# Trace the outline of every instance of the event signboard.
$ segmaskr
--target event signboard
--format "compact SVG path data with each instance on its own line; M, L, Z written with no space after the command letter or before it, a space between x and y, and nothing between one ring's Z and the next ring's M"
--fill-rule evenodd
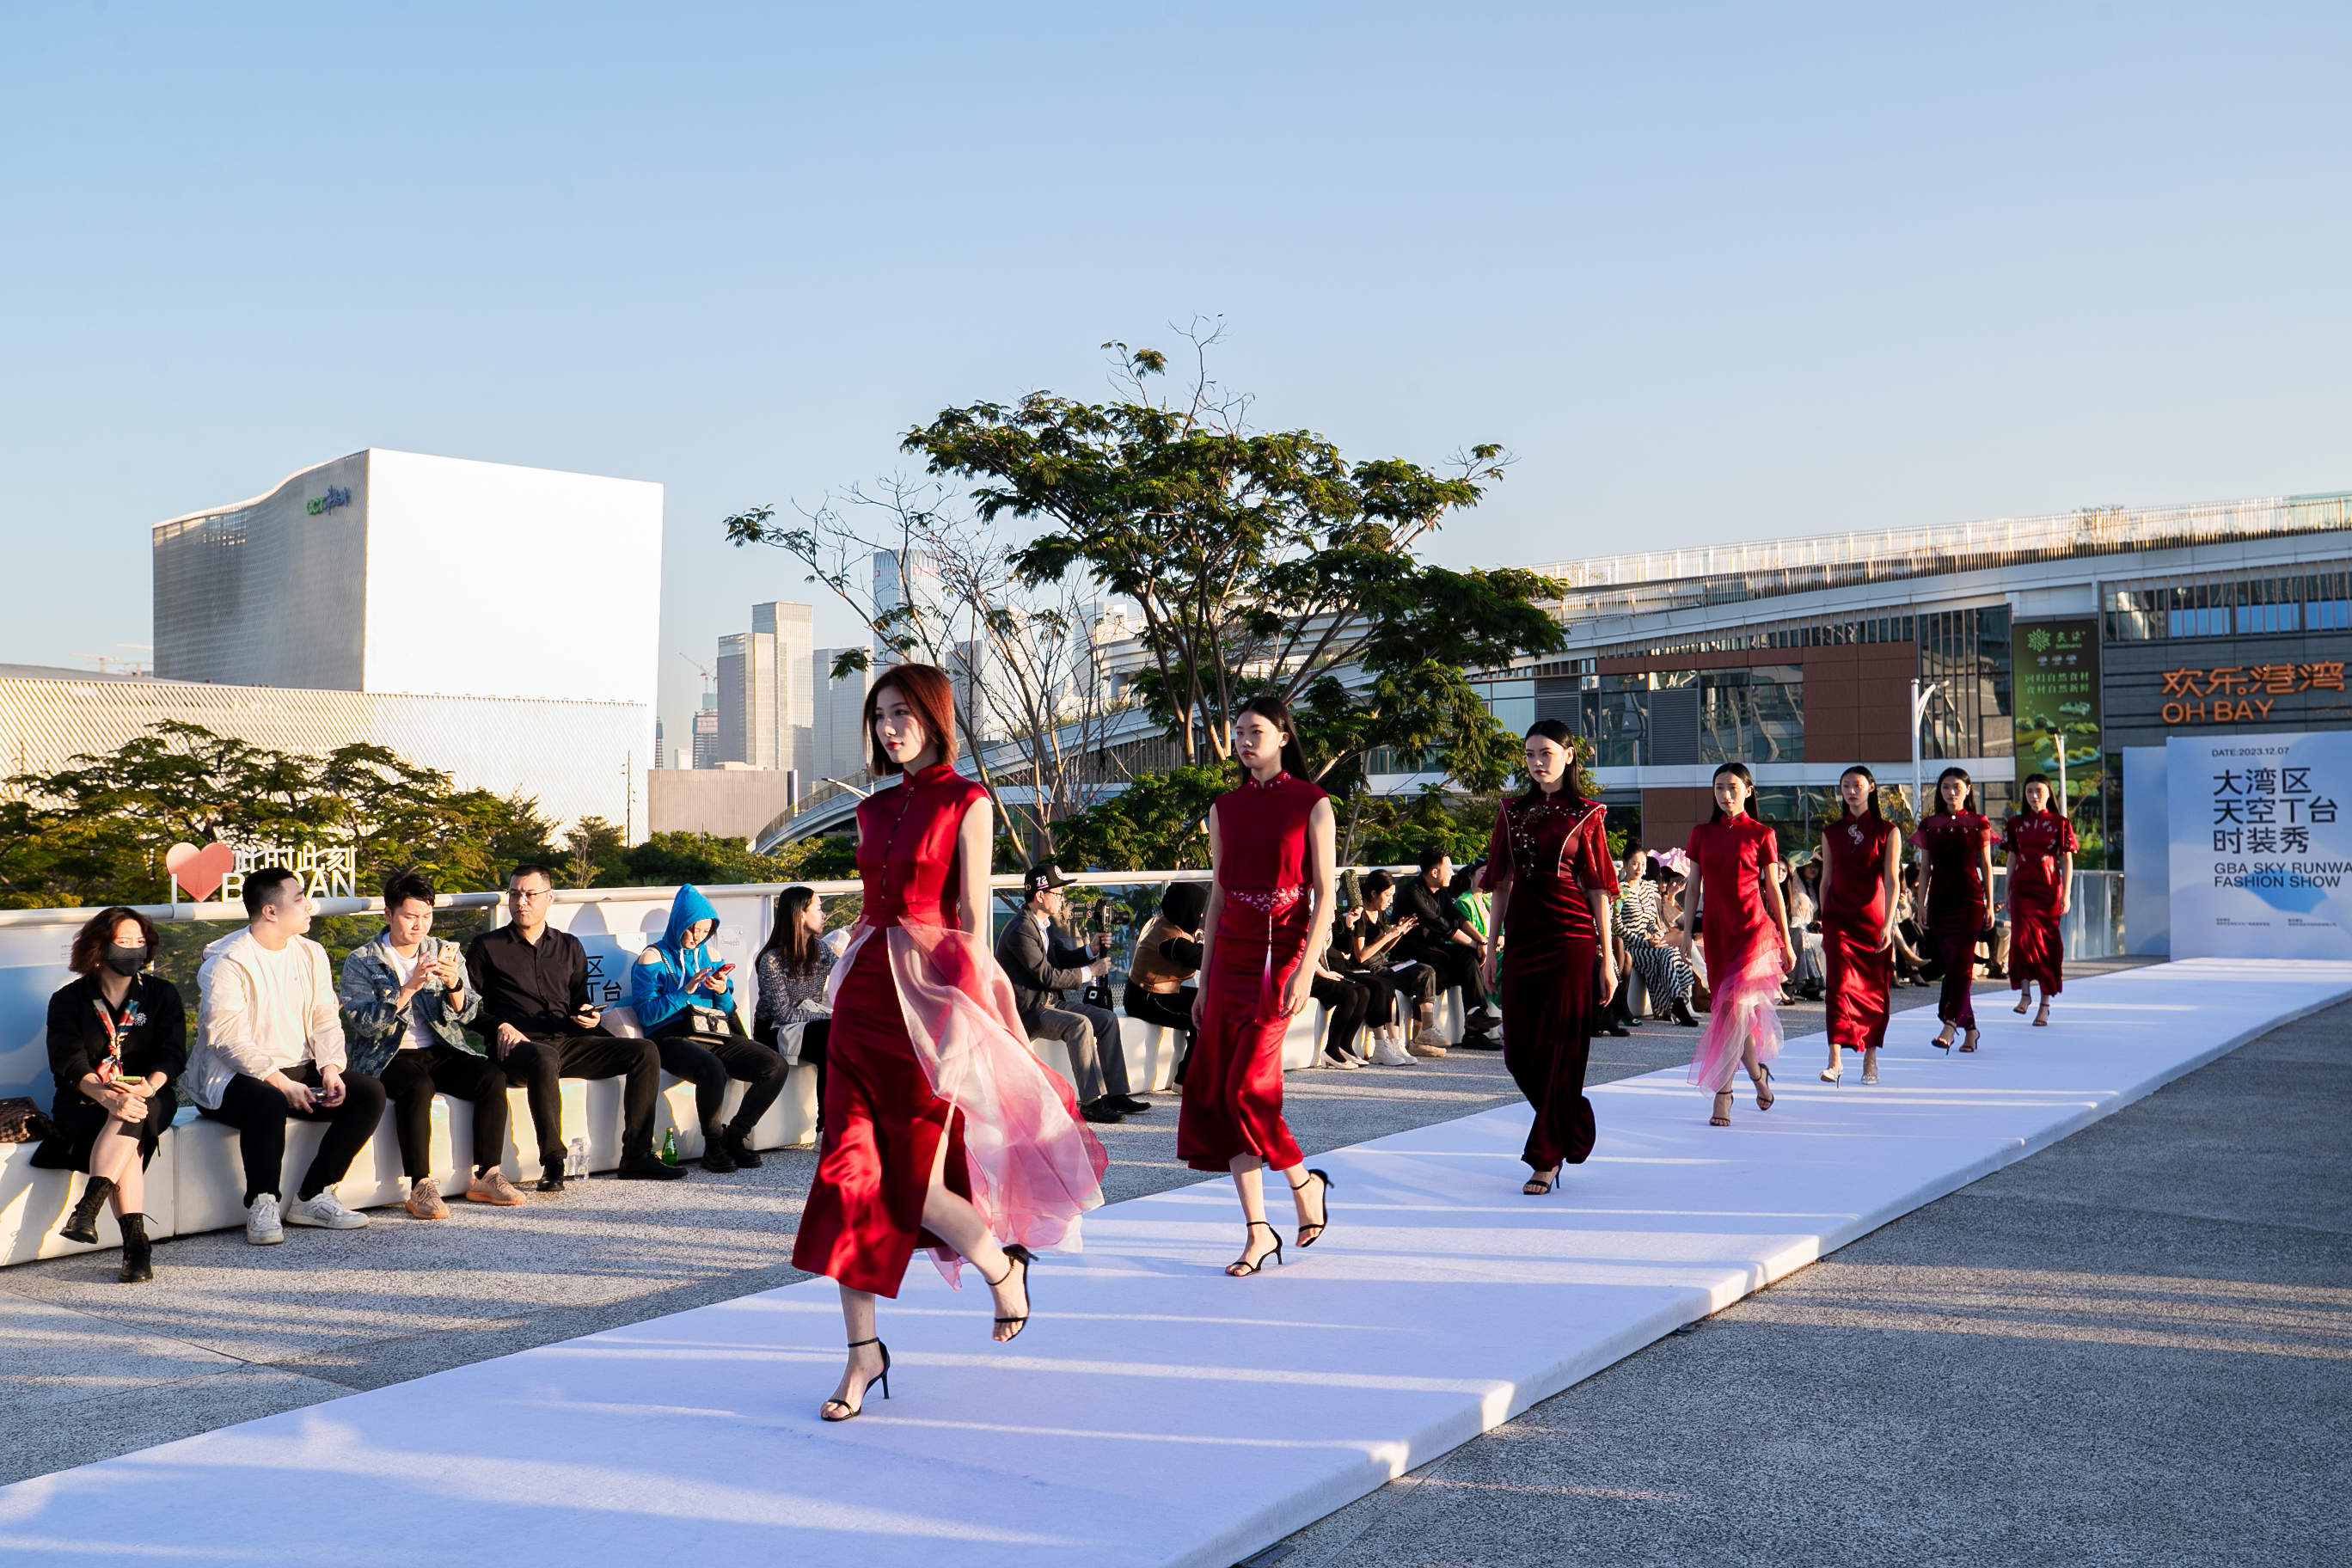
M2095 772L2102 761L2102 685L2100 676L2100 630L2097 619L2086 616L2016 622L2013 630L2015 731L2020 752L2019 777L2039 771L2055 779L2062 771L2071 773L2069 796L2084 794L2085 775Z
M2169 827L2170 953L2173 958L2220 957L2352 959L2352 822L2339 807L2352 792L2352 731L2168 739L2166 749Z

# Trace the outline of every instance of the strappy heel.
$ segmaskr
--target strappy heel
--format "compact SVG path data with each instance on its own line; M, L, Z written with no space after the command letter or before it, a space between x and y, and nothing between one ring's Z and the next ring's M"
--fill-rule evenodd
M845 1348L854 1349L871 1344L878 1347L883 1367L866 1385L867 1390L878 1384L885 1399L890 1398L888 1377L892 1359L887 1345L877 1337L848 1342ZM826 1399L820 1407L821 1419L830 1422L845 1421L862 1414L866 1389L861 1389L859 1404L853 1407L845 1400L835 1398ZM829 1413L836 1407L843 1412L839 1415Z
M1777 1098L1770 1087L1773 1074L1768 1065L1759 1064L1759 1070L1761 1076L1752 1079L1756 1096L1756 1107L1759 1111L1770 1109Z
M2041 1003L2039 1010L2032 1021L2032 1026L2049 1026L2050 1019L2050 1004L2046 998Z
M2020 1016L2023 1016L2030 1010L2033 1003L2030 990L2021 994L2021 999L2012 1011Z
M1875 1086L1879 1081L1874 1048L1865 1051L1863 1072L1860 1081L1864 1086Z
M1958 1048L1962 1055L1977 1051L1979 1031L1971 1027L1967 1032L1965 1040Z
M1729 1113L1733 1099L1732 1089L1726 1089L1716 1092L1714 1108L1709 1125L1718 1127L1727 1127L1732 1124Z
M1260 1227L1265 1228L1274 1237L1273 1250L1268 1254L1262 1255L1255 1261L1249 1260L1246 1242L1244 1257L1228 1265L1224 1272L1230 1277L1247 1277L1258 1273L1269 1259L1277 1264L1281 1262L1283 1247L1278 1234L1269 1223L1261 1220L1248 1222L1248 1228L1253 1231Z
M1011 1278L1015 1265L1021 1268L1022 1278L1024 1311L1018 1316L1000 1316L993 1319L996 1326L1015 1325L1012 1333L1004 1336L997 1342L1008 1342L1019 1337L1028 1320L1031 1302L1029 1285L1029 1269L1034 1260L1034 1256L1024 1245L1014 1244L1002 1248L1008 1261L1008 1267L1003 1276L995 1280L984 1280L992 1289Z
M1950 1026L1948 1026L1929 1042L1933 1046L1949 1054L1955 1043L1950 1032Z
M1840 1047L1832 1046L1831 1060L1819 1075L1822 1081L1835 1087L1840 1085L1843 1070L1843 1054Z
M1328 1227L1328 1194L1334 1185L1327 1173L1318 1169L1310 1169L1307 1173L1308 1179L1321 1184L1323 1220L1314 1222L1301 1221L1296 1243L1303 1249L1312 1246ZM1304 1191L1308 1183L1303 1181L1292 1189L1295 1196Z
M1549 1173L1532 1173L1523 1185L1523 1195L1547 1195L1556 1191L1559 1184L1559 1171L1557 1167Z

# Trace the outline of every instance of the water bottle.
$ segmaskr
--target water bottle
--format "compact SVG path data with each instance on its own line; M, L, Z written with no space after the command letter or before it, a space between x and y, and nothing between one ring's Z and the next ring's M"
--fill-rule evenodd
M586 1179L589 1174L589 1160L587 1142L584 1136L575 1136L569 1141L564 1162L564 1174L567 1179Z
M677 1167L680 1163L677 1149L674 1129L666 1129L659 1151L659 1157L664 1163Z

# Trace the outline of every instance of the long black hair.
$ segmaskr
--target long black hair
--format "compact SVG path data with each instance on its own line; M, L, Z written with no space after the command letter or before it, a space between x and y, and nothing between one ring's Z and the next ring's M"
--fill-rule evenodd
M1726 763L1718 767L1711 776L1710 794L1713 782L1727 774L1733 775L1747 784L1748 792L1748 801L1752 804L1756 788L1752 774L1745 764L1738 763ZM1713 808L1710 822L1718 823L1724 820L1724 813L1718 802Z
M1871 785L1867 798L1867 815L1873 818L1883 820L1878 807L1876 781L1872 771L1863 764L1853 764L1841 773L1841 784L1844 777L1859 774Z
M1971 776L1966 770L1958 766L1948 766L1938 776L1935 798L1939 811L1943 810L1943 783L1957 776L1967 786L1959 810L1972 812L1976 810Z
M814 889L802 884L788 888L777 896L771 933L761 952L779 952L789 973L804 977L814 969L819 940L806 930L803 916L814 896Z
M1291 708L1280 698L1270 693L1261 693L1244 702L1234 716L1236 723L1244 715L1255 714L1275 724L1284 736L1280 756L1282 770L1303 782L1313 782L1297 739L1297 723Z
M2058 799L2055 789L2046 775L2037 772L2027 776L2019 786L2018 801L2031 810L2026 791L2034 784L2042 784L2047 793L2047 803L2044 809L2054 815L2058 814Z
M1563 799L1573 800L1583 798L1586 793L1582 776L1582 759L1579 752L1576 734L1566 723L1557 719L1538 719L1525 733L1523 741L1542 737L1563 748L1569 754L1563 774L1560 795ZM1544 798L1543 787L1530 776L1525 799L1532 803Z

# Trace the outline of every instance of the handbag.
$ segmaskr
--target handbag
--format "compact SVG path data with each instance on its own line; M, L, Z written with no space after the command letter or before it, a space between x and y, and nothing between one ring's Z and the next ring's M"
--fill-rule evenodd
M731 1015L722 1010L688 1004L689 1033L697 1037L727 1037L734 1033L730 1026Z
M28 1096L0 1099L0 1143L18 1143L40 1142L52 1135L53 1128Z

